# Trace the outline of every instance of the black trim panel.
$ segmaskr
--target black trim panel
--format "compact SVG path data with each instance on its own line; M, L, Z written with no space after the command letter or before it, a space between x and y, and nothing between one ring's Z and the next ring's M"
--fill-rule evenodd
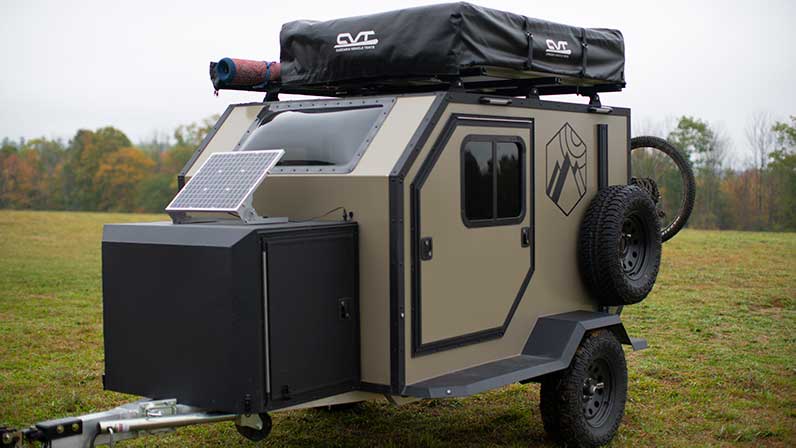
M632 150L631 145L631 116L630 109L627 109L626 118L627 116L627 183L629 184L632 176L631 153Z
M601 190L607 187L609 183L608 176L609 165L608 156L608 124L597 124L597 141L598 163L598 190Z
M530 154L534 153L535 136L533 119L521 117L487 116L464 114L452 114L421 166L410 187L411 236L412 288L412 356L419 356L499 338L503 336L527 288L534 270L534 251L533 238L534 228L533 221L535 216L531 213L531 245L529 249L529 268L521 284L506 318L501 326L427 343L422 342L422 324L421 261L419 255L419 242L421 234L420 215L421 204L420 191L457 127L461 126L480 127L527 128L529 132ZM535 157L529 155L530 164L529 169L532 174L535 168ZM530 197L533 198L533 181L528 185L524 185L524 189L530 188Z
M405 280L404 259L404 179L407 172L430 137L447 105L447 95L438 93L433 102L392 171L389 180L389 202L390 224L389 232L390 244L390 386L392 394L400 394L405 386L405 301L404 284Z

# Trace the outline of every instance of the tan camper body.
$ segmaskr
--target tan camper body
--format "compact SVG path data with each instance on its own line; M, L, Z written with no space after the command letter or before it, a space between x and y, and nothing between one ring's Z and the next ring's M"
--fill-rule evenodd
M260 124L285 111L332 111L371 107L381 112L350 163L334 167L293 165L274 170L254 195L254 207L261 216L284 216L294 220L337 217L323 214L340 207L359 225L359 307L361 390L299 405L305 407L392 396L417 397L461 396L524 379L519 376L566 368L564 358L540 369L531 362L523 372L506 366L522 361L540 344L551 354L558 350L531 338L533 331L543 331L540 318L551 316L578 316L578 312L604 311L599 319L572 319L571 341L562 341L564 353L579 342L584 330L602 326L611 328L623 343L631 343L613 310L601 309L588 295L578 274L576 251L579 226L586 207L600 188L629 182L630 109L594 107L590 105L452 92L378 97L240 104L229 107L182 173L181 182L187 180L211 153L243 149L271 149L252 147L250 141ZM488 155L491 148L493 158L481 166L499 165L493 175L493 209L516 200L487 219L470 219L466 184L474 169L475 150Z

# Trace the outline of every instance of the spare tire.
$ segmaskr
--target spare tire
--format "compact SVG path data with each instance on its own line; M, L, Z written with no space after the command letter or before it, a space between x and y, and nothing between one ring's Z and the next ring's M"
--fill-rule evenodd
M602 189L589 205L580 228L578 258L581 275L589 291L599 304L605 306L629 305L640 302L648 295L654 285L659 268L661 255L661 229L654 202L644 190L634 185L617 185Z

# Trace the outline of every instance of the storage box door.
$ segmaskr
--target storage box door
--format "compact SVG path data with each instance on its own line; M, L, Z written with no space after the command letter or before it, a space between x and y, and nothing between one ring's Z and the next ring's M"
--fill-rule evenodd
M467 117L453 120L425 160L411 186L414 254L412 325L413 354L417 355L501 337L506 329L530 279L533 260L533 196L531 191L533 171L533 120Z
M301 233L291 236L282 236L267 239L264 246L264 259L266 275L266 290L268 353L267 359L270 397L269 408L274 409L349 390L358 384L360 368L359 353L356 244L356 233L349 229L343 232Z

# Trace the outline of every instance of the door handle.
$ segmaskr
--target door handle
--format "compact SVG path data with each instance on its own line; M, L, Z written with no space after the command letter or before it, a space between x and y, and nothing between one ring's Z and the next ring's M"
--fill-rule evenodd
M421 238L420 243L420 259L424 261L431 260L433 255L433 241L431 237L424 237L426 238Z
M530 246L530 227L525 227L521 228L521 247L525 248Z

